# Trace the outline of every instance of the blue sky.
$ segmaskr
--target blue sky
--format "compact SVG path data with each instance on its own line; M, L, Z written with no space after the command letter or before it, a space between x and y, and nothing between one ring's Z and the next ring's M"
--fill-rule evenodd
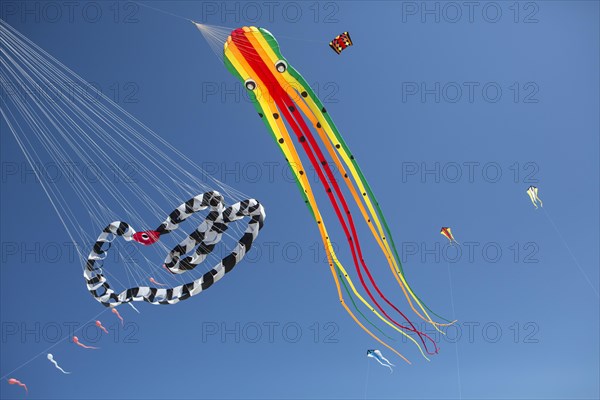
M427 363L410 344L398 342L397 348L414 362L411 367L392 357L397 367L393 374L366 357L366 349L379 347L354 324L340 307L315 228L296 188L285 173L284 160L239 85L213 53L193 24L128 2L81 2L72 8L56 3L7 1L1 5L2 18L172 143L194 143L179 149L224 182L264 202L269 217L252 256L225 281L196 298L172 307L140 306L141 316L122 308L128 325L120 329L109 313L101 317L119 337L96 339L93 327L83 336L103 349L88 353L57 339L67 335L69 326L81 326L104 310L86 292L77 261L68 256L67 236L40 187L23 168L25 160L2 121L1 150L2 164L1 373L28 383L31 398L570 398L599 398L599 100L599 2L477 2L471 9L461 3L413 2L240 3L151 2L152 6L209 24L230 27L259 24L277 36L283 53L315 88L361 165L386 214L403 257L405 272L416 291L437 313L458 318L460 337L451 329L439 342L442 351ZM331 37L348 30L356 44L338 57L327 45ZM439 227L452 226L463 253L446 246ZM524 192L530 184L538 187L545 209L535 210ZM52 369L45 357L49 346L57 361L73 375L65 376ZM372 269L389 293L394 288L384 265ZM23 398L20 389L1 383L1 398ZM58 246L60 255L52 258L53 246Z

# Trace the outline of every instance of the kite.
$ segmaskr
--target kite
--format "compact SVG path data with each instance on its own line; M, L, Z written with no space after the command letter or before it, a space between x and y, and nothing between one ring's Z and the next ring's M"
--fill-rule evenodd
M74 336L72 340L75 344L83 348L88 349L98 349L98 347L89 346L82 344L79 340L77 336Z
M151 278L150 276L149 281L152 283L156 285L163 286L167 286L166 284L160 283L156 281L152 276ZM166 267L163 263L163 267L166 268Z
M52 363L53 363L56 368L60 370L63 374L70 374L70 372L67 372L62 369L54 359L52 354L48 353L47 355L47 359Z
M170 305L197 295L219 280L242 260L251 247L264 223L265 213L263 206L256 199L247 199L226 207L222 196L215 190L194 197L177 207L157 229L149 231L137 232L125 222L116 221L108 225L101 233L88 257L84 274L88 289L94 298L106 307L113 307L133 301L143 301L157 305ZM196 280L171 288L160 288L143 286L130 288L118 294L112 290L102 270L102 264L111 243L117 237L121 237L127 241L133 241L148 246L158 242L161 236L176 230L182 222L195 213L207 209L211 209L205 220L190 234L167 254L164 265L172 274L180 274L193 269L205 260L221 239L229 224L245 217L250 217L246 230L233 250L208 272ZM124 322L114 308L113 312ZM192 255L181 257L193 251Z
M441 234L447 238L449 240L450 244L458 244L458 243L455 239L452 233L451 228L447 227L442 227L440 231L440 235Z
M28 391L27 386L18 380L13 378L9 378L11 379L8 379L8 383L12 385L18 385L22 387L26 390L26 393L28 393Z
M295 177L304 201L315 221L325 248L329 266L336 285L340 303L358 325L370 336L408 362L406 358L372 332L363 322L367 323L383 334L380 328L375 325L360 311L353 297L357 298L373 315L388 326L406 337L419 348L422 355L437 353L437 345L428 335L416 329L415 325L379 289L367 265L350 206L329 164L335 164L343 182L352 196L353 204L357 206L364 221L385 257L395 279L415 314L441 332L439 326L450 325L433 321L427 311L433 313L415 294L406 281L390 230L377 201L358 164L323 105L305 80L281 54L278 43L272 34L263 28L243 27L231 32L224 46L224 62L229 71L242 82L247 90L259 116L283 153ZM360 283L370 300L366 300L358 291L347 271L333 249L333 239L328 232L304 166L288 131L288 126L292 130L298 145L302 148L316 172L347 242ZM405 322L397 322L382 306L372 293L366 279L379 298L395 311ZM352 305L363 321L356 316L345 301L344 292L350 297Z
M389 368L391 374L393 371L392 366L396 366L390 362L382 355L381 351L374 349L376 350L367 350L367 356L375 359L382 365Z
M102 324L98 319L95 323L95 325L105 333L107 334L109 333L108 331Z
M353 43L348 32L345 32L335 37L329 44L330 47L339 55L345 49L353 45Z
M527 191L528 196L529 196L532 203L537 210L538 206L538 201L540 207L544 207L541 199L539 198L538 193L538 188L534 186L530 186Z

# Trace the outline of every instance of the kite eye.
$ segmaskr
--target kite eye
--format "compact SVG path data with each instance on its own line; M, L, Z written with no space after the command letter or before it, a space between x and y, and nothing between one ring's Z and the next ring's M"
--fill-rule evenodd
M244 84L247 90L252 91L254 91L255 90L257 85L255 81L251 79L247 79Z
M278 72L282 73L286 71L288 66L286 62L282 60L279 60L275 65L276 68Z
M148 235L145 233L144 232L141 236L143 240L147 240L149 239L149 235Z

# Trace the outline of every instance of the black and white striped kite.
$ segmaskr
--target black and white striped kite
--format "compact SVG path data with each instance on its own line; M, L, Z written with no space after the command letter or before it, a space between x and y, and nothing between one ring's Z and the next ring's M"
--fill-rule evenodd
M125 222L116 221L107 226L101 233L87 259L84 275L88 289L95 299L107 307L115 307L124 303L139 301L160 305L170 305L197 295L219 280L242 260L251 247L264 223L265 213L263 206L255 199L242 200L226 208L222 194L212 191L194 197L177 207L155 231L137 232ZM171 288L160 288L141 286L127 289L118 294L111 288L102 270L102 263L112 242L119 235L127 241L132 240L144 245L151 245L157 242L161 235L167 234L177 229L179 224L195 213L210 208L207 218L190 234L168 253L163 266L176 275L194 268L204 261L221 239L229 224L245 217L250 217L246 230L231 253L225 257L214 267L197 280ZM181 258L187 254L195 249L194 254Z

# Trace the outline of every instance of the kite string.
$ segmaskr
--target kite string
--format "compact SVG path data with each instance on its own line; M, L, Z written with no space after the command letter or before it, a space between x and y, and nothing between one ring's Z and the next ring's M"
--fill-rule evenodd
M1 20L0 21L4 28L10 30L13 35L18 36L27 45L38 51L40 55L33 54L40 58L41 61L47 63L42 55L62 68L71 78L63 76L66 81L72 81L80 83L82 87L93 90L103 100L125 116L128 119L132 121L134 125L138 126L167 149L173 152L201 175L211 180L221 188L229 192L236 193L237 197L231 196L237 200L247 198L246 195L236 190L213 178L191 161L191 159L182 153L176 148L159 136L148 127L112 102L106 95L101 92L97 92L91 85L78 75L69 69L45 51L19 32ZM194 177L191 173L182 168L177 164L172 162L171 158L154 145L153 150L158 153L160 157L164 158L184 174L189 177ZM132 126L115 115L117 123L140 140L144 141L144 136L139 134ZM103 107L104 112L114 115L114 113L106 109L103 104L99 103L99 107ZM98 99L93 98L86 92L88 99L97 102Z
M155 208L155 211L157 211L161 208L156 207L158 208ZM102 135L99 137L103 137L107 135ZM85 132L81 132L84 134L85 136ZM146 157L149 157L149 155L146 155ZM168 187L166 188L167 190L168 192ZM148 200L150 199L146 199L144 200ZM154 178L153 181L155 181ZM110 146L113 147L115 146Z
M563 243L567 249L575 264L578 268L591 288L595 292L596 297L600 297L600 295L598 291L592 283L591 280L585 271L576 258L569 245L563 236L555 223L546 209L542 207L544 213L556 232Z
M364 395L364 399L368 398L367 397L367 393L369 376L370 366L370 362L369 357L366 357L367 365L366 377L365 382Z
M35 162L34 164L30 158L29 157L29 162L32 166L32 167L38 176L38 181L39 179L42 185L42 186L47 193L50 199L53 204L53 207L56 209L56 204L54 200L52 199L55 197L60 197L58 196L51 196L48 192L48 187L44 184L44 180L39 176L39 173L37 168L35 168ZM32 131L33 133L37 134L40 129L39 133L44 133L40 131L43 131L45 127L42 125L36 125ZM9 128L11 128L11 131L16 135L15 129L12 126L6 115L3 116L7 119L7 123L9 124ZM26 112L25 108L20 110L22 112L24 116L29 115L36 115L31 113L32 110ZM28 158L27 154L28 152L23 148L22 143L19 139L17 141ZM79 196L83 192L82 188L80 186L80 188L74 192ZM58 212L58 210L56 210L60 218L62 221L63 218L63 213ZM58 107L54 112L60 114L62 110ZM64 220L63 221L63 225L67 226L67 231L70 232L70 230L68 226ZM37 102L33 99L35 104L39 107L41 107L41 103ZM67 213L66 214L66 218L67 217L73 213L69 212ZM74 176L75 179L80 178L78 174ZM75 242L74 238L73 238L72 234L70 234L72 241ZM63 165L60 163L57 164L60 168ZM64 131L58 131L61 135ZM46 150L50 151L49 150L49 149L46 145ZM14 102L15 98L12 97L11 98ZM77 185L77 181L75 181L74 184ZM108 193L114 192L109 190ZM11 111L7 109L7 113ZM65 204L64 200L61 204ZM14 78L19 79L19 76ZM51 106L55 103L50 103ZM57 148L58 151L60 151L60 148ZM87 202L83 199L82 200L83 202ZM76 224L74 223L76 222L72 221L70 222ZM10 70L7 65L8 70ZM18 125L16 121L14 122ZM28 140L26 137L24 139ZM42 140L42 144L44 144L43 142ZM66 159L62 160L66 161ZM16 102L15 105L17 105ZM48 116L48 114L45 115ZM62 195L59 196L62 197ZM128 267L127 264L126 267ZM100 182L103 183L105 182ZM130 284L131 286L131 281Z

